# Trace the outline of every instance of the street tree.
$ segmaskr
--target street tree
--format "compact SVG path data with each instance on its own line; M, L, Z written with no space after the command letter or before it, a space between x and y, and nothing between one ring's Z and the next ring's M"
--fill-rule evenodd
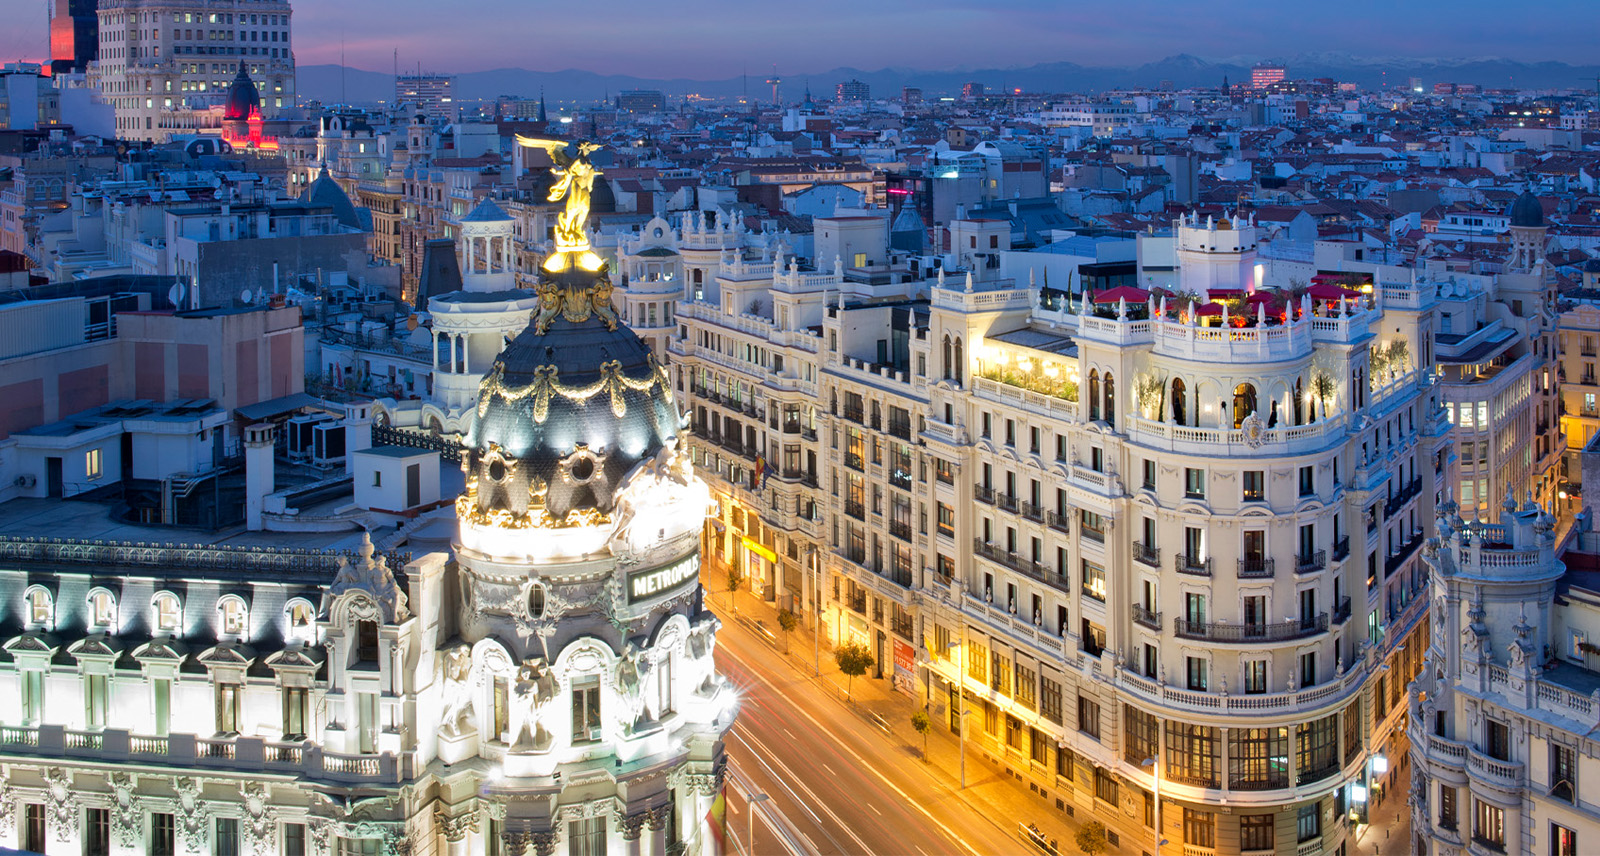
M1096 856L1108 850L1109 846L1106 835L1106 827L1099 820L1090 820L1079 829L1075 836L1075 843L1085 856Z
M789 653L789 634L795 630L798 624L798 617L792 610L785 608L780 610L777 615L777 621L784 634L784 652Z
M866 646L858 642L848 642L836 648L834 652L835 659L840 671L846 675L849 680L847 684L847 697L853 690L853 679L866 674L867 670L875 664L875 660Z
M928 736L931 729L931 722L926 710L918 709L911 715L910 720L912 726L917 733L922 736L924 743L923 759L926 764L928 760Z

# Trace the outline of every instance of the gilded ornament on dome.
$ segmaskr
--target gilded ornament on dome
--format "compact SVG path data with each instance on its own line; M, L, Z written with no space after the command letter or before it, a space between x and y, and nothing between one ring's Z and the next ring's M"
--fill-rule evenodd
M534 370L534 380L525 386L512 386L505 381L503 361L497 361L480 383L478 414L482 418L486 413L492 396L496 394L509 403L529 397L533 398L533 416L535 423L542 424L548 416L549 402L553 394L575 402L582 402L603 391L609 394L612 413L618 418L625 416L627 411L623 390L650 393L659 384L666 401L671 402L673 397L665 368L656 362L652 354L650 360L651 372L643 378L631 378L624 373L619 360L607 361L601 365L599 378L592 383L580 386L567 386L558 380L559 369L554 365L540 366Z

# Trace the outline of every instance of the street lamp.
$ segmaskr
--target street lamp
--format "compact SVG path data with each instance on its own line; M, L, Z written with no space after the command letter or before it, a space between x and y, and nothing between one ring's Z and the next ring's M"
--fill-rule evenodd
M746 854L754 854L753 827L754 829L755 806L761 802L767 801L771 798L765 793L747 794L747 827Z
M966 721L970 711L966 709L964 685L964 663L958 661L951 657L956 669L956 677L955 684L958 689L957 696L960 701L959 722L960 764L960 780L962 790L966 787L965 765ZM964 656L964 644L959 641L951 641L947 647L947 654L952 651L960 650Z
M1154 831L1154 856L1160 856L1160 847L1167 842L1161 836L1161 806L1159 794L1160 774L1160 766L1159 757L1162 749L1158 743L1157 750L1157 757L1144 759L1141 763L1141 767L1151 767L1153 778L1153 791L1154 813L1153 819Z

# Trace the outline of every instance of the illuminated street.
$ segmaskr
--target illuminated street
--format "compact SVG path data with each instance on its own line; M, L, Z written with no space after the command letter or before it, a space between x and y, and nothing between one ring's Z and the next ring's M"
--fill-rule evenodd
M742 693L741 713L728 739L728 756L738 775L730 779L728 828L742 853L748 826L745 797L736 784L745 777L768 796L793 829L804 852L827 854L915 854L1028 853L1031 848L1016 835L1015 821L1031 810L1030 822L1054 820L1038 801L1009 783L974 750L967 758L970 788L965 800L955 792L955 741L937 724L930 739L935 764L923 764L908 724L894 721L895 736L887 737L863 715L851 712L832 690L831 663L825 662L823 686L798 668L811 644L794 637L795 658L787 658L724 609L725 592L712 605L726 623L718 635L717 667ZM771 854L789 851L760 815L755 824L756 853ZM1005 817L1012 828L1005 830L987 817ZM858 678L855 691L860 695L870 681ZM743 609L753 602L741 595ZM966 800L985 802L977 808Z

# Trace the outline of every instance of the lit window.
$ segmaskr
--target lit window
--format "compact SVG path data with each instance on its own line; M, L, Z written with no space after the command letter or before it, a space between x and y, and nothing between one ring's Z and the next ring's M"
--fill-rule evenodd
M86 478L90 480L94 480L102 477L102 454L99 448L88 450L85 457L85 466Z
M30 624L43 626L50 623L52 612L52 600L49 592L41 588L35 588L27 594Z
M245 632L247 615L245 606L241 600L236 597L230 597L222 602L220 606L222 613L222 632L229 635L240 635Z
M91 593L89 599L91 625L96 628L111 628L115 618L115 599L109 592L102 590Z
M304 600L298 599L290 602L286 609L288 614L290 638L310 642L314 635L314 613L310 604Z
M177 597L170 593L163 592L157 595L154 600L156 626L159 631L166 632L177 632L180 624L181 610L180 603Z

